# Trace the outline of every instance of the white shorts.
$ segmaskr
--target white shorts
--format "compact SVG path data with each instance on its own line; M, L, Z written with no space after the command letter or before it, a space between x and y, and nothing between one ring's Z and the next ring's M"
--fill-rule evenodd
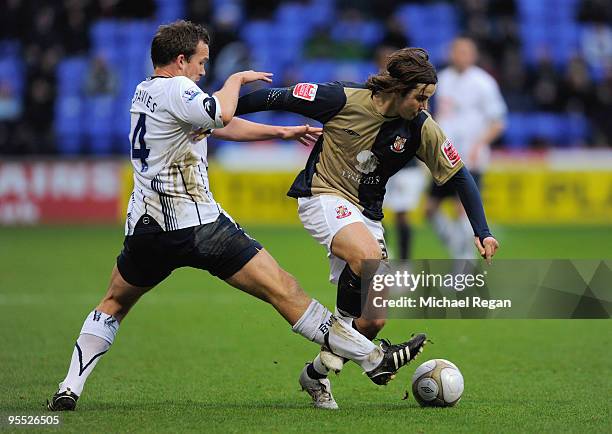
M378 240L385 257L386 254L386 245L384 239L384 230L380 221L375 221L365 217L357 207L345 198L333 195L320 195L298 199L298 214L305 229L321 244L325 246L330 263L330 274L329 279L331 283L336 284L347 262L331 254L331 244L334 237L339 230L352 223L359 222L364 223L374 237Z
M401 212L413 210L418 206L421 195L426 185L426 177L421 168L417 166L403 169L398 172L389 179L386 188L386 192L384 200L384 206L396 212Z

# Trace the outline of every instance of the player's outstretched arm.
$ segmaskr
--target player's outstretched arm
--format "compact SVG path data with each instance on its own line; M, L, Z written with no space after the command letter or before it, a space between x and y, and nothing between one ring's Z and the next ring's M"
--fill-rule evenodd
M314 127L308 125L294 126L277 126L255 123L240 118L234 117L228 125L223 128L213 130L212 135L223 140L242 142L268 140L276 139L289 140L297 140L304 145L309 146L314 144L322 132L322 128Z
M242 85L259 80L271 83L271 79L272 73L251 71L244 71L233 74L227 79L223 87L214 94L220 102L222 118L224 125L228 125L232 119L236 110L240 89Z
M301 83L285 88L277 88L261 89L240 97L236 111L236 115L244 114L262 111L279 110L299 114L316 120L324 124L341 110L346 102L346 96L343 85L337 82L316 84L312 83Z
M487 223L480 193L473 178L469 172L464 166L453 176L448 181L455 189L459 196L475 234L475 243L481 256L489 263L499 247L497 240L492 236Z

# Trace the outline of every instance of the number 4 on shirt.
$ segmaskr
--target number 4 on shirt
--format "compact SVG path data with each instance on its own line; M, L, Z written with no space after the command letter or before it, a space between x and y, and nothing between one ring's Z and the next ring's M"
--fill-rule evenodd
M141 163L141 172L146 172L148 169L148 164L146 161L149 155L150 151L146 146L144 139L146 132L146 127L145 123L146 119L146 115L142 112L139 117L138 121L135 127L131 140L131 159L139 159ZM138 136L138 140L139 148L136 148L136 139Z

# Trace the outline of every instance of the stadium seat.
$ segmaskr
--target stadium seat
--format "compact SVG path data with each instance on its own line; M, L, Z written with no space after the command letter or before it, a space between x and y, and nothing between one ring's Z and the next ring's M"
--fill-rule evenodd
M562 116L553 113L543 112L538 112L529 118L532 126L532 139L536 137L543 138L553 143L561 143L565 140L564 133L564 120Z
M568 145L573 146L583 145L589 138L590 126L587 118L582 113L573 113L565 116L564 123L566 127L566 131L567 137L566 141Z
M577 26L572 23L565 23L559 27L558 32L554 36L552 46L553 57L558 65L565 66L568 62L568 61L579 53L579 32Z
M130 115L129 111L131 106L131 98L117 97L113 103L113 113L111 121L111 133L112 137L113 151L126 156L130 148L129 140L130 126Z
M306 12L308 19L312 24L314 28L314 26L322 26L327 24L331 24L333 20L335 15L335 11L332 2L325 0L313 0L310 4Z
M114 99L109 96L94 96L86 99L86 104L88 108L88 119L85 126L85 132L86 140L90 147L89 150L92 154L99 155L107 155L111 153L113 145L113 127Z
M520 113L509 113L507 121L507 127L504 133L503 142L509 149L524 149L528 147L529 137L528 125L526 121L527 115Z
M244 25L241 34L242 39L246 41L249 46L254 47L260 44L267 44L271 36L273 28L273 24L271 21L260 20L256 21L252 21Z
M21 56L8 56L0 58L0 81L10 83L13 92L17 95L21 95L24 87L24 65Z
M83 90L83 86L89 66L89 60L84 57L68 57L57 64L57 75L58 95L81 95Z
M337 67L334 79L344 81L359 83L364 83L369 75L376 72L377 68L373 62L356 61L354 62L341 62Z
M285 23L289 25L299 25L302 23L308 23L307 16L307 8L305 5L298 3L282 3L277 9L275 13L275 20L280 23Z
M84 104L82 98L77 95L69 95L60 93L55 102L55 114L54 127L57 140L57 147L60 153L66 155L75 155L80 153L82 149L83 129L84 124L82 118L84 111Z
M371 21L364 21L359 23L355 23L350 21L340 21L333 26L332 34L332 38L338 41L358 41L368 46L372 46L380 40L384 33L381 24Z
M413 45L425 48L430 52L430 59L436 66L445 63L448 44L458 33L458 16L455 7L445 3L440 4L426 5L416 5L410 4L399 7L396 13L396 16L403 26L406 34L411 40ZM430 28L444 29L436 32L431 32Z
M91 49L87 56L66 58L57 65L57 99L55 103L55 126L60 152L70 154L82 152L86 137L94 152L111 153L113 144L123 143L129 130L128 110L134 87L150 73L149 44L159 22L168 22L185 15L187 2L183 0L156 0L156 18L151 20L135 20L104 18L95 21L89 31ZM283 0L272 14L272 19L247 22L239 27L241 36L249 48L254 63L252 68L274 72L277 85L282 78L302 81L323 82L338 80L362 82L376 69L373 63L364 61L303 60L303 46L315 27L330 23L331 36L338 41L356 40L368 46L374 46L383 34L383 22L369 20L369 16L357 26L352 22L334 21L339 8L334 0ZM571 58L581 51L583 33L588 30L588 25L577 23L577 12L581 0L516 0L518 24L524 61L534 65L546 50L561 73ZM458 11L461 7L447 1L428 2L400 2L395 14L413 45L427 48L436 67L446 63L448 44L459 32L460 22ZM533 138L539 137L563 146L574 146L588 140L590 128L587 118L580 114L532 113L510 113L504 141L514 148L525 148ZM103 55L114 67L119 80L117 93L111 97L86 98L83 87L91 59ZM10 79L20 91L25 86L20 45L12 41L0 41L0 79ZM234 6L244 13L244 0L211 0L211 11ZM296 123L300 118L276 113L259 116L265 121L275 120L287 124ZM592 77L596 80L603 78L604 70L601 65L589 65ZM92 103L92 109L85 113L83 108Z
M325 82L334 80L337 63L331 60L315 60L311 61L307 61L302 64L298 71L300 81L319 82Z
M92 49L92 54L95 54L106 51L110 48L115 48L119 43L118 36L120 36L119 21L106 19L96 21L92 26L90 32L90 37Z
M519 14L523 17L540 17L544 16L546 12L550 5L544 1L522 0L517 0L517 7Z
M22 49L19 41L11 39L0 39L0 56L5 57L16 57L20 54Z
M176 0L167 1L161 0L157 0L156 21L160 23L168 23L185 17L185 6L184 1Z

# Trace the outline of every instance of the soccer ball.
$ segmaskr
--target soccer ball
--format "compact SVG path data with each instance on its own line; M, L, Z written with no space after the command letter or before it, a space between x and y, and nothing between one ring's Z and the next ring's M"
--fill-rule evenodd
M457 366L448 360L440 359L434 359L421 364L416 370L412 378L412 391L415 398L421 406L451 407L455 405L461 397L464 389L464 380L462 375Z

